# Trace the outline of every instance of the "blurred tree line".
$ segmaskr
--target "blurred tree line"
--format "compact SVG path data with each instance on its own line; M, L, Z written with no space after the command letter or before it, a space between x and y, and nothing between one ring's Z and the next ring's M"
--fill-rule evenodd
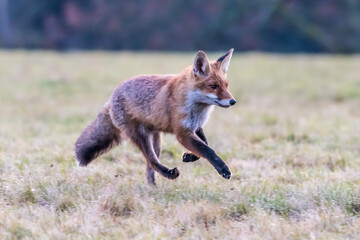
M210 0L206 1L192 0L174 0L170 1L150 0L0 0L0 46L11 48L42 48L63 50L68 49L101 49L116 50L120 49L143 50L193 50L197 49L212 50L223 50L234 46L238 50L254 50L288 52L333 52L338 53L360 52L360 0L354 0Z

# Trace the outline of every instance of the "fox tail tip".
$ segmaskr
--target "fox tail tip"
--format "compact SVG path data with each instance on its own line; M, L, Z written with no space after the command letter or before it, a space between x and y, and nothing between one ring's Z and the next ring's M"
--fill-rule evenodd
M75 161L76 161L78 167L85 167L89 164L85 162L80 160L78 157L75 157Z

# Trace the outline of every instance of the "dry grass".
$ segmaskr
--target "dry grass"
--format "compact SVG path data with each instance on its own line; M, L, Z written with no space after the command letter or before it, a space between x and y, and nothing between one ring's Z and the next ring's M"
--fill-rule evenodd
M195 163L182 163L180 159L184 150L172 136L164 136L162 162L171 167L177 166L181 172L181 177L172 182L157 175L157 187L149 186L145 179L145 163L140 153L128 141L84 168L78 168L74 162L73 143L83 129L95 116L118 82L136 74L177 72L192 61L193 54L117 53L78 53L64 54L41 52L0 52L0 239L360 239L360 57L244 54L235 56L230 66L229 78L231 90L239 103L231 109L216 109L205 128L210 144L228 164L234 174L230 181L221 178L206 160L201 160Z

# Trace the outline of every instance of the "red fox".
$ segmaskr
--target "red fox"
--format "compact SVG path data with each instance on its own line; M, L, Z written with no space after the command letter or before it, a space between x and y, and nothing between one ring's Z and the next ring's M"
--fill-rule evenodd
M231 172L224 162L209 146L202 127L206 121L214 105L227 108L235 104L235 100L229 91L226 73L234 50L230 49L227 53L214 62L209 62L207 56L203 51L199 51L195 57L193 65L188 67L178 74L174 75L146 75L133 78L122 83L117 87L96 118L83 132L75 143L76 160L80 166L87 166L91 161L120 143L124 137L128 137L139 148L146 159L147 165L146 175L149 183L155 184L155 171L169 179L176 179L180 174L177 168L170 169L159 162L161 150L161 132L175 134L176 138L189 152L184 154L182 158L183 162L193 162L202 157L209 161L222 177L227 179L231 178Z

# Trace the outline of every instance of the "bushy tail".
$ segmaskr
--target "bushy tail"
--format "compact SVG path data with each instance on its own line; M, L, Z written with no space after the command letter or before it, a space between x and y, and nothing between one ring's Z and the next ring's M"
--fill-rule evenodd
M83 132L78 139L75 144L75 148L76 160L80 166L85 166L100 155L111 149L114 146L119 144L121 140L120 132L113 124L110 116L108 107L104 107L104 109L99 113L97 117Z

